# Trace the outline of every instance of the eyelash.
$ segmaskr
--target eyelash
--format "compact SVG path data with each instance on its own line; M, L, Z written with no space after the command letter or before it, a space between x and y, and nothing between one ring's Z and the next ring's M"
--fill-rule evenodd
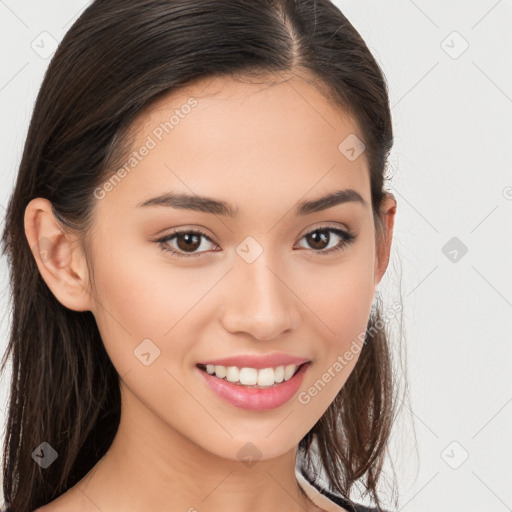
M317 250L311 249L315 255L322 256L336 252L345 248L355 240L356 236L350 232L342 230L336 227L326 225L317 228L304 234L301 239L313 233L320 232L332 232L339 236L342 240L338 245L327 250ZM202 232L197 230L176 230L171 233L159 239L155 240L161 250L167 253L170 253L179 257L199 257L207 253L208 251L197 253L188 254L177 251L166 246L165 243L173 239L182 234L198 235L203 237L215 244L215 243L212 239Z

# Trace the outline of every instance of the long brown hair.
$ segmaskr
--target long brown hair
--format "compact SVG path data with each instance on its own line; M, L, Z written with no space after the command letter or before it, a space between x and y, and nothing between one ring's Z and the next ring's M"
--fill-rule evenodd
M56 299L40 275L24 232L24 210L32 198L41 197L51 201L55 216L64 226L86 235L95 202L94 191L118 163L129 146L126 136L135 118L157 98L203 77L269 75L302 69L318 79L336 105L356 118L365 139L365 153L370 171L372 204L377 237L383 235L379 212L385 193L387 161L393 138L387 87L382 71L358 32L329 0L95 0L76 20L55 52L38 93L14 189L9 201L2 241L10 268L12 316L10 338L0 369L12 357L12 377L4 449L3 496L14 512L29 512L55 499L80 480L107 451L116 433L120 418L119 377L106 352L92 313L68 310ZM378 505L377 489L396 408L391 357L385 326L375 327L380 319L380 305L372 310L360 356L351 376L328 409L299 445L304 457L304 467L310 467L314 440L331 490L348 498L353 485L359 482ZM60 456L45 470L31 456L40 443L47 442Z

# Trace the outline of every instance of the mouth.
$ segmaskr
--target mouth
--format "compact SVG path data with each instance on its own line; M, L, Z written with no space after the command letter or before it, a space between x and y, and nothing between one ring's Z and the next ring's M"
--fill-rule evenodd
M240 368L233 366L209 365L200 363L196 365L197 368L211 377L228 382L233 385L245 388L254 388L259 389L274 388L291 379L299 372L312 363L308 361L299 365L284 365L259 369L247 367Z
M312 362L308 361L299 365L289 365L285 367L256 369L244 367L240 369L236 367L225 367L218 365L207 365L200 363L196 365L199 376L213 393L231 405L243 409L256 412L267 411L281 407L292 399L299 390L306 372Z

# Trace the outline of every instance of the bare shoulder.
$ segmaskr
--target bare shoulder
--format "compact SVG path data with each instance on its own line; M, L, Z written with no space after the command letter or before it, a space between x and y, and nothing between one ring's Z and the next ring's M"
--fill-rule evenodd
M307 504L307 512L329 512L329 510L322 508L311 501L310 500ZM339 510L343 510L345 509L341 509Z
M51 502L33 511L34 512L86 512L93 511L97 512L97 508L91 506L90 501L86 499L81 492L74 488L72 488Z

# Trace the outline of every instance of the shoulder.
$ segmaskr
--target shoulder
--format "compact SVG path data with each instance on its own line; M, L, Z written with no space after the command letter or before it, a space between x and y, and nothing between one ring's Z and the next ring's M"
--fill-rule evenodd
M297 474L298 480L305 491L320 509L329 512L333 511L346 512L389 512L385 510L373 507L368 507L364 505L356 503L349 499L339 495L334 494L317 483L314 478L310 477L305 471L298 471Z
M90 501L85 499L82 493L77 493L76 489L72 488L52 501L32 511L33 512L72 512L79 511L83 512L93 510ZM14 512L10 509L7 509L5 512ZM98 507L93 507L96 512ZM0 512L3 512L1 509Z
M335 504L341 507L348 512L389 512L385 510L372 507L368 507L351 501L341 496L335 495L328 491L324 489L318 490L327 498Z
M47 505L38 508L33 511L34 512L49 512L53 509ZM13 512L10 506L6 504L5 504L1 507L0 508L0 512Z

